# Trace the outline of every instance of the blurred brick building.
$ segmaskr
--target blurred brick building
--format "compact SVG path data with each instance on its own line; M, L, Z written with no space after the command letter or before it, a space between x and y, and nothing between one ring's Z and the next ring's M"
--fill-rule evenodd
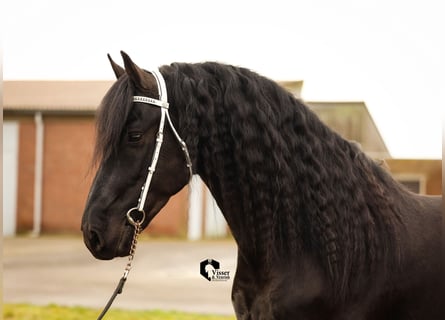
M89 188L96 170L90 166L95 136L94 121L95 111L105 93L111 85L112 81L5 81L4 85L3 164L3 189L4 201L3 210L4 234L9 235L31 232L37 233L80 233L80 222ZM417 193L442 194L441 160L400 160L392 159L364 103L360 102L307 102L322 120L346 138L358 142L370 156L381 159L387 159L388 166L397 178ZM189 193L188 186L173 197L153 221L146 232L153 235L186 236L195 239L207 236L223 235L227 234L227 227L217 207L205 187L198 181ZM298 97L302 86L301 81L281 83Z
M57 81L6 81L4 85L4 111L3 140L6 147L4 158L4 186L5 204L3 210L6 225L11 224L6 233L40 232L51 233L71 232L80 233L80 222L87 196L95 171L91 164L95 136L94 113L102 97L111 85L110 81L87 81L83 82ZM178 235L185 235L187 214L187 191L183 190L171 200L163 210L166 214L161 214L153 221L148 231L155 235L171 234Z

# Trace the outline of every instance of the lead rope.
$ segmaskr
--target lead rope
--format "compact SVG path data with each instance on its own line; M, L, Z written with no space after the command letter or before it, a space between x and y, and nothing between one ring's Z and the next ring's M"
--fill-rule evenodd
M132 223L134 226L134 233L127 264L124 270L124 273L112 295L101 313L97 319L97 320L101 320L108 311L118 294L121 294L129 273L131 269L136 249L138 237L141 231L141 225L143 221L142 219L140 222L136 222Z

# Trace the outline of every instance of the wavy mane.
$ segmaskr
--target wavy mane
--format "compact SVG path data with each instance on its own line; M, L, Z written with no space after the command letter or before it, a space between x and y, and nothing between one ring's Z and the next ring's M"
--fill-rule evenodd
M161 68L167 84L172 117L186 141L192 158L196 159L196 170L210 188L225 216L240 247L245 248L253 259L262 260L270 269L278 260L310 254L317 259L342 299L371 280L379 265L391 270L396 268L399 255L396 230L401 223L398 209L388 194L404 195L403 191L385 170L368 157L355 145L345 140L322 123L314 113L299 100L275 83L247 69L215 63L187 64L176 63ZM97 114L97 135L94 160L107 159L117 152L119 141L132 105L133 88L127 76L123 74L105 95Z
M238 261L232 289L233 305L237 318L292 319L340 319L353 317L363 319L442 319L445 312L443 303L445 296L442 257L442 197L415 195L394 180L382 165L363 153L356 143L351 143L330 129L301 101L272 81L247 69L211 62L194 64L176 63L159 68L166 81L169 100L169 119L187 145L195 174L199 174L214 196L229 225L238 247ZM155 143L155 111L146 111L139 105L133 110L132 96L136 93L155 97L155 80L134 63L126 53L121 52L125 69L109 59L118 79L105 96L97 113L97 133L94 158L99 167L89 194L82 222L84 242L95 257L105 259L129 255L134 230L125 218L125 212L133 207L147 172L146 158ZM144 222L144 228L174 193L187 183L184 157L169 125L165 129L165 144L159 155L160 165L153 182L149 201L144 207L149 216ZM140 140L134 141L126 130L143 130Z
M214 195L225 216L240 247L250 248L250 255L272 266L281 256L285 259L305 254L315 255L340 295L353 294L364 282L369 282L379 265L394 269L397 265L398 249L396 226L400 224L398 209L394 207L388 194L403 193L387 172L357 148L324 125L301 101L275 83L247 69L214 63L197 64L172 64L161 69L166 79L173 112L192 155L197 160L197 170Z

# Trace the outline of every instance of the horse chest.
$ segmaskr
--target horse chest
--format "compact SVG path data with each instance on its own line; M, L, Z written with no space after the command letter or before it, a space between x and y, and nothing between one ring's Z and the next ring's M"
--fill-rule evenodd
M238 319L332 319L332 310L329 304L327 283L320 269L315 265L308 261L304 263L297 268L291 268L287 266L279 266L266 276L254 271L239 261L237 272L234 282L232 293L232 299L236 314Z

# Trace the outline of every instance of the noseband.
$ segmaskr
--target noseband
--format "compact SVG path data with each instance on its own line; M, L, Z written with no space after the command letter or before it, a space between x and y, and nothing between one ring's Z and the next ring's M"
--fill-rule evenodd
M126 215L130 224L136 227L136 224L141 225L145 219L145 214L144 207L146 200L153 175L155 171L163 141L165 120L167 119L171 129L185 156L186 165L189 170L190 180L192 176L192 165L188 150L185 142L179 135L172 122L169 113L169 106L165 81L159 70L148 71L153 75L156 80L159 95L159 99L156 99L144 96L133 96L133 102L147 104L147 105L160 108L161 112L161 117L158 132L156 138L156 143L151 162L148 171L145 183L142 187L137 206L128 210ZM139 212L143 216L136 220L131 216L132 212Z

